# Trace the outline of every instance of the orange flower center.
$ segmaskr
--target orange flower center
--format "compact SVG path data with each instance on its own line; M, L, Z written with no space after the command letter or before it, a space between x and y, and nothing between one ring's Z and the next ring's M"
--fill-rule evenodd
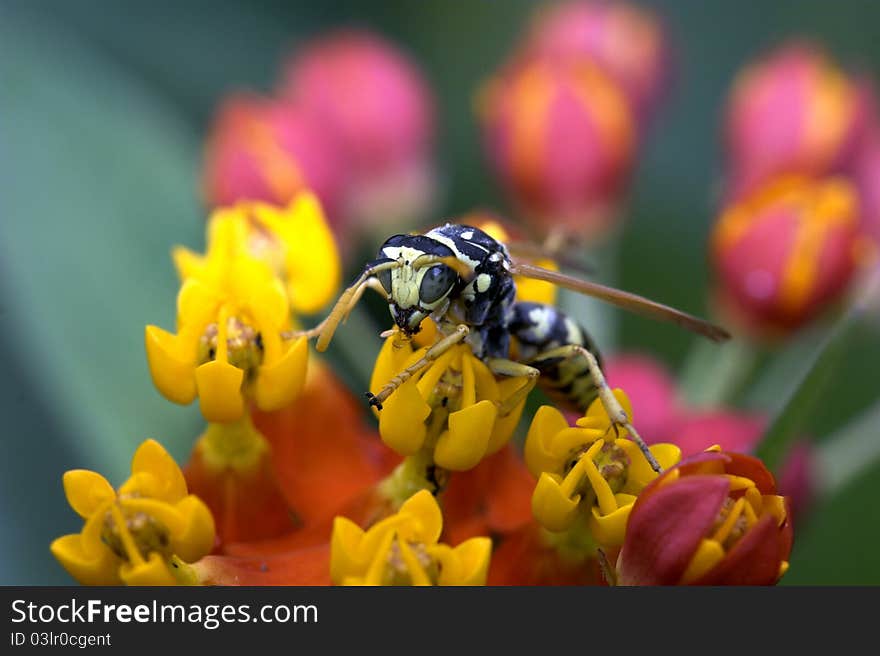
M133 498L138 495L129 495L129 497L121 497L105 513L101 539L113 553L123 560L130 562L148 558L150 553L157 552L166 557L172 557L169 530L153 517L142 511L133 511L126 509L124 502L125 498Z

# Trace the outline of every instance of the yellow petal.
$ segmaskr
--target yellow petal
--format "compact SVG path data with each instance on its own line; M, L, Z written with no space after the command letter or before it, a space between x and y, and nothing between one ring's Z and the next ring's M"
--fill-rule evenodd
M155 326L147 325L145 331L145 342L148 364L153 382L158 391L170 401L185 405L191 403L196 396L197 390L194 372L194 354L190 354L181 344L177 337Z
M195 375L199 398L201 411L206 420L210 422L227 423L234 421L242 417L244 413L244 402L241 391L244 372L227 362L220 360L214 360L196 368Z
M306 337L301 337L292 343L279 361L268 364L263 364L259 369L255 387L255 400L259 409L265 411L274 411L284 408L300 395L305 383L308 364L308 343Z
M180 468L168 452L156 441L152 439L147 439L138 447L133 456L131 467L132 474L146 473L150 475L152 482L149 489L137 490L143 495L171 503L175 503L187 495L187 487L185 479ZM124 484L120 489L120 493L129 491Z
M481 586L486 584L492 548L492 541L486 537L475 537L465 541L450 551L448 555L441 560L442 566L438 583L445 586Z
M296 196L287 212L289 229L285 231L287 248L286 267L291 304L296 313L314 314L332 300L340 285L341 266L338 252L334 238L325 219L319 200L313 193L304 192Z
M401 526L400 531L401 536L408 540L428 544L435 544L439 539L442 531L443 519L441 510L434 496L426 490L421 490L405 501L398 514L415 518L417 522Z
M625 451L630 461L627 472L627 478L623 491L629 494L639 495L645 486L657 477L657 473L653 470L644 455L636 444L631 440L623 438L614 442ZM664 470L671 468L681 460L681 449L673 444L659 443L650 446L649 449Z
M448 415L449 429L438 438L434 453L435 462L442 467L455 471L463 471L473 468L485 456L497 414L497 407L491 401L485 400Z
M568 423L560 411L550 405L540 407L533 418L527 436L524 448L524 456L527 467L536 478L544 471L551 471L555 469L557 457L550 449L554 436L562 430L568 428Z
M119 576L126 585L131 586L172 586L177 584L177 580L171 572L168 564L158 552L152 552L146 561L136 564L124 563L119 571Z
M719 563L724 557L725 553L721 544L714 540L707 539L703 539L700 543L681 579L680 584L684 585L692 582L700 578L707 573Z
M260 281L255 281L242 291L242 298L247 298L247 304L256 319L262 333L277 333L284 327L290 316L290 308L286 291L280 282L275 277Z
M506 415L497 417L486 450L487 455L491 455L501 449L509 440L519 423L525 405L526 397L525 399ZM502 401L510 397L513 393L524 385L530 384L527 378L505 378L498 382L499 397Z
M616 494L615 499L618 509L606 515L602 515L598 507L593 506L589 522L589 526L592 536L599 545L609 549L618 547L622 545L625 537L626 528L629 516L636 498L635 496L626 494Z
M411 378L393 392L384 403L384 407L379 413L379 430L382 441L400 455L406 456L415 454L423 445L427 430L424 423L432 410L419 393L415 380Z
M204 275L206 263L204 256L199 254L184 247L175 247L172 251L172 258L181 280L185 280L189 278L198 277Z
M571 527L577 515L580 495L570 498L560 488L561 481L559 477L546 473L541 473L532 497L532 511L535 518L543 527L551 531L558 532L566 530Z
M207 506L197 497L193 495L188 495L177 504L176 509L184 519L182 532L173 532L171 536L171 543L174 553L187 563L192 563L209 554L214 547L215 537L215 525L213 517Z
M179 330L185 327L196 330L203 330L208 323L216 321L221 300L217 292L206 284L201 279L189 278L184 281L177 296L177 321ZM190 345L195 354L196 345Z
M53 541L50 547L50 551L71 576L83 585L98 586L121 585L121 580L118 573L120 561L109 549L105 548L96 553L91 553L84 550L79 534L69 534L61 537Z
M537 280L520 276L515 276L514 280L516 287L516 299L520 302L530 302L539 303L547 305L554 305L556 300L557 292L555 285L551 283ZM536 265L553 271L558 271L558 267L554 261L546 259L535 262Z
M101 505L116 498L115 491L106 479L96 472L85 470L71 470L66 472L63 477L63 485L68 502L75 512L83 518L87 518L96 512Z
M331 539L331 557L330 561L331 579L336 585L343 584L348 577L355 576L362 576L368 565L371 555L362 553L360 546L364 534L363 530L350 520L344 517L336 517L334 521Z

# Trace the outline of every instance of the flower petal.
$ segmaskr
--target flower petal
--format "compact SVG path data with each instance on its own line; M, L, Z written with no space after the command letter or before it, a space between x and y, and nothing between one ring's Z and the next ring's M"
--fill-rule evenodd
M215 525L213 516L204 502L194 495L188 495L177 504L176 509L183 517L183 531L171 534L172 548L175 554L188 564L196 561L210 553L214 546L215 536Z
M545 472L541 474L532 496L532 511L535 518L546 530L559 532L570 528L578 514L578 507L580 500L580 494L571 499L561 490L559 477Z
M368 566L370 558L373 554L364 553L360 546L364 536L364 531L353 522L344 517L336 517L333 524L331 541L330 572L332 581L337 585L342 584L350 572L363 572Z
M145 327L145 344L148 363L153 382L158 391L170 401L185 405L193 401L197 393L196 380L194 376L195 354L182 345L181 341L174 335L152 325Z
M590 530L593 537L599 545L607 549L620 547L624 541L628 521L636 496L620 493L615 495L615 500L618 506L617 510L606 515L602 515L598 507L593 505L589 522Z
M431 408L422 397L418 390L416 381L411 378L393 392L385 401L383 409L379 414L379 431L383 442L399 454L404 456L416 454L422 446L426 437L427 429L424 423L431 412Z
M116 493L107 480L98 473L87 470L72 470L65 472L63 478L63 485L67 499L73 510L83 518L87 518L96 512L102 504L115 499Z
M442 532L443 518L439 505L431 493L426 490L421 490L404 502L399 511L399 515L408 515L418 520L412 533L406 536L409 539L427 544L436 544Z
M462 586L480 586L485 585L488 573L492 549L492 541L486 537L476 537L465 541L450 551L448 555L444 560L438 583L445 586L453 585Z
M464 471L476 466L485 455L497 414L497 406L490 401L484 400L451 414L448 418L449 429L438 438L434 453L434 460L440 466L453 471Z
M552 441L555 435L562 430L568 428L568 424L563 414L553 406L545 405L539 408L531 422L524 447L524 455L525 461L531 473L536 477L540 476L541 472L554 470L557 462L556 454L551 450Z
M227 362L220 360L215 360L201 365L195 369L195 375L201 411L205 419L210 422L227 423L234 421L242 417L245 410L241 390L244 372Z
M268 412L280 410L293 401L302 391L306 378L308 362L308 343L306 337L301 337L292 344L278 361L270 364L263 364L259 369L255 387L255 399L258 409Z
M119 576L126 585L131 586L171 586L177 584L177 580L170 571L168 564L158 552L152 552L146 561L136 564L127 563L123 564L119 571Z
M52 542L50 549L53 555L70 574L75 579L83 585L98 586L119 585L121 581L118 573L120 561L110 550L105 548L95 553L89 553L84 551L80 534L69 534L56 539Z
M175 503L187 496L187 488L185 479L182 472L177 464L167 451L155 440L147 439L138 448L132 458L131 470L133 478L140 474L148 474L149 483L149 489L136 489L140 494L171 503ZM120 488L120 494L132 492L127 483Z
M636 503L629 518L626 537L618 562L621 585L674 585L679 582L701 541L715 520L729 489L729 483L723 476L687 476L662 485L666 476L660 478L645 490Z

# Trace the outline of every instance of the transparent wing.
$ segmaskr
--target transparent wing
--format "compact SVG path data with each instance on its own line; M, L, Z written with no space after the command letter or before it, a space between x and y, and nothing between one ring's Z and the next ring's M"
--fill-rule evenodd
M594 297L616 306L653 319L675 323L684 328L718 342L725 341L731 337L729 333L721 327L670 307L635 294L596 283L578 279L531 264L523 262L513 262L512 273L526 277L550 282L561 287Z
M558 264L561 268L574 271L586 275L590 275L596 272L595 267L589 263L581 261L571 254L558 249L549 248L533 242L517 240L504 243L511 256L527 263L533 263L539 260L551 260Z

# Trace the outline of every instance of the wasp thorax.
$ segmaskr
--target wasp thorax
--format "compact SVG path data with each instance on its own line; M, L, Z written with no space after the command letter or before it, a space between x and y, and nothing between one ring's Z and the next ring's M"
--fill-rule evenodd
M123 560L130 561L132 556L129 550L133 546L145 560L152 553L157 552L165 556L171 556L170 534L167 528L160 522L145 512L127 509L124 502L126 497L120 497L121 503L117 503L118 514L110 508L105 514L101 535L101 539L111 551Z
M245 372L246 377L253 376L262 362L263 356L263 349L262 336L254 327L237 317L228 317L227 322L226 342L227 348L227 358L229 363ZM199 342L198 363L202 364L214 360L217 354L218 340L218 323L211 323L206 328Z
M409 586L414 584L412 568L414 564L423 570L432 584L437 585L441 569L440 564L429 554L425 544L413 542L401 543L400 538L395 538L392 542L388 553L382 585L391 586Z

